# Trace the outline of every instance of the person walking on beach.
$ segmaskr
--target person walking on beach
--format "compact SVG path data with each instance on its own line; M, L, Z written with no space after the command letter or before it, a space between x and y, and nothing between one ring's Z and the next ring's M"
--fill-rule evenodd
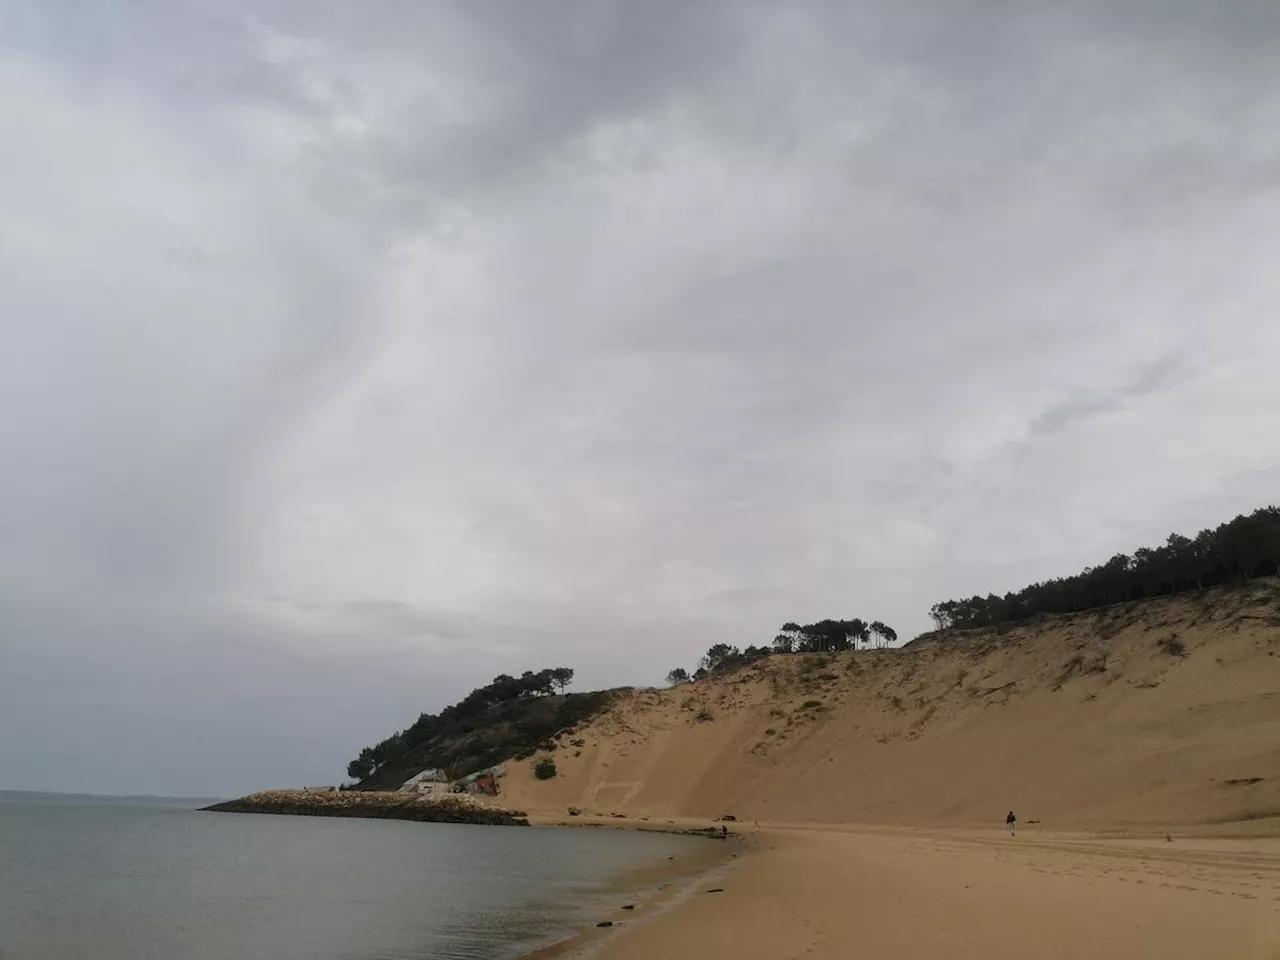
M1011 809L1006 818L1006 824L1010 831L1011 836L1016 836L1017 819L1015 814Z

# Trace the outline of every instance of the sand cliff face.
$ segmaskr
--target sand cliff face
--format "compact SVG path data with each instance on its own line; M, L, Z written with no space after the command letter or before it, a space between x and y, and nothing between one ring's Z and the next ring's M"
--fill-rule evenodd
M771 657L735 674L666 690L629 692L596 718L557 741L557 778L538 782L530 769L543 754L511 766L503 785L503 803L561 814L571 804L592 812L661 816L735 816L748 820L954 825L1000 822L1008 809L1056 828L1280 821L1280 580L1264 580L1236 590L1217 590L1043 620L1038 623L930 637L899 650Z

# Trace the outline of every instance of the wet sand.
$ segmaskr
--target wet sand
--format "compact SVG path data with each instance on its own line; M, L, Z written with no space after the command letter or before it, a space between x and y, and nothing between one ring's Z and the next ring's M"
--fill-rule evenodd
M687 852L665 862L632 869L615 878L616 907L602 912L575 935L525 955L525 960L552 960L592 956L604 942L629 928L649 922L683 903L734 867L749 849L739 836L725 842L708 839L690 843ZM585 817L567 821L534 817L534 825L679 833L708 828L705 821L660 822L655 824L638 820Z

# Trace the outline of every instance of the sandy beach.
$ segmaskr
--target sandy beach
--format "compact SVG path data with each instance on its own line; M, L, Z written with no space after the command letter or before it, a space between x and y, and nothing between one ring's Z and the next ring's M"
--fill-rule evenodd
M737 673L662 690L637 690L618 697L607 711L558 739L556 777L540 782L529 769L537 758L511 763L503 801L529 811L533 822L565 822L568 808L583 811L567 822L638 829L707 827L726 817L739 855L726 869L659 903L645 903L574 951L611 960L829 957L1122 958L1280 958L1280 581L1267 580L1249 588L1128 605L882 651L769 658ZM1023 819L1016 839L1001 828L1010 806ZM1173 635L1183 644L1175 657L1161 643Z
M574 954L611 960L637 960L724 957L767 960L869 956L904 958L971 957L988 959L1040 957L1096 959L1100 957L1221 958L1280 958L1280 841L1268 839L1107 840L1026 832L1014 840L1000 831L905 831L893 829L770 828L746 835L747 852L713 880L723 892L711 893L695 885L682 902L644 912Z

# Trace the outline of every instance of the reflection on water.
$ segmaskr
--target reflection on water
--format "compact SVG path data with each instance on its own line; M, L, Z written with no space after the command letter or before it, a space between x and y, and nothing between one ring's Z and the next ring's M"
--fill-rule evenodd
M175 805L0 803L0 956L7 960L378 960L471 960L518 955L526 945L561 937L589 917L614 905L606 890L610 879L631 866L698 851L705 841L661 835L202 813Z

